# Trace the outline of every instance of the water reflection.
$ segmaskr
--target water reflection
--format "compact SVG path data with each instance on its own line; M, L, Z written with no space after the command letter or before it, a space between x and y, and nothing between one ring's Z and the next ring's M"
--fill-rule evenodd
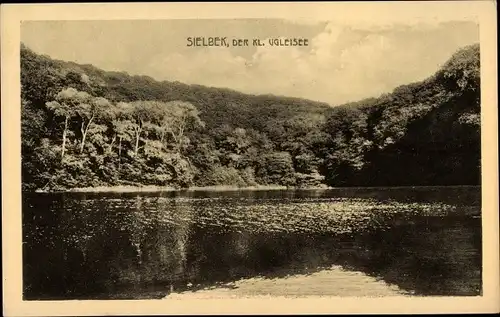
M354 189L339 191L277 191L96 194L77 194L25 195L23 205L24 249L24 299L115 298L158 298L167 295L171 290L194 289L247 277L260 276L270 278L302 273L310 273L334 264L375 276L417 295L478 295L481 289L481 253L480 188L452 188L438 190L432 189Z

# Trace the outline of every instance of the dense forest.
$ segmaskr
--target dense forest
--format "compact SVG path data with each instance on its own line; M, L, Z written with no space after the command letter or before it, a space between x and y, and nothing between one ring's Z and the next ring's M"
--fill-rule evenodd
M160 82L146 76L131 76L126 73L104 71L92 66L56 60L37 54L21 43L22 169L23 190L61 190L80 187L127 185L151 185L180 187L222 185L242 186L277 185L302 187L321 186L394 186L417 185L460 185L480 183L480 90L479 45L468 46L456 52L440 70L424 81L398 87L392 92L381 96L343 105L332 105L306 100L269 95L249 95L227 89L213 88L166 81Z

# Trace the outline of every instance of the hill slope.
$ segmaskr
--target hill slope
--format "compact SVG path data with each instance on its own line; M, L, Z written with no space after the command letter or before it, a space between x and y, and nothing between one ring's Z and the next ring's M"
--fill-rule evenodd
M21 45L22 124L23 186L28 190L39 188L58 189L87 186L106 186L126 183L181 186L222 184L239 186L265 184L309 186L324 183L335 186L365 186L479 184L480 138L479 45L474 45L461 49L432 77L422 82L399 87L389 94L337 107L307 100L266 95L254 96L230 90L171 82L158 82L146 76L130 76L125 73L103 71L93 66L55 60L35 53Z
M370 99L337 108L327 124L327 129L335 140L329 144L327 158L330 162L325 171L331 184L383 185L437 185L480 184L480 84L479 45L472 45L459 50L435 75L421 82L398 87L391 93L375 99Z

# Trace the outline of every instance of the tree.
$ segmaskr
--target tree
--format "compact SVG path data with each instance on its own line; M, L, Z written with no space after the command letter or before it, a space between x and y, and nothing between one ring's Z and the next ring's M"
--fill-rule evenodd
M130 120L131 126L134 132L134 140L135 140L133 153L136 158L139 151L139 142L145 127L149 121L154 117L154 113L150 110L152 110L150 102L146 101L136 101L129 103L121 103L120 106L125 116Z
M32 103L22 98L21 103L21 127L22 143L24 150L28 150L31 151L34 147L47 131L45 124L47 119L47 115L44 110L33 107Z
M31 103L36 109L44 108L46 102L54 99L57 94L65 85L61 77L57 76L58 72L54 69L52 60L44 56L38 55L21 43L20 58L21 56L21 97Z
M110 114L110 110L111 106L110 102L106 99L102 97L93 97L93 98L89 96L88 100L80 103L76 109L76 113L80 116L81 120L81 138L80 153L83 153L85 142L89 129L94 121L100 118L105 117Z
M164 136L168 133L174 141L174 146L175 152L179 152L182 148L183 145L187 140L185 136L186 129L200 127L205 127L199 116L200 113L196 107L189 102L179 101L172 101L167 103L155 103L155 105L161 117L159 124L161 133L161 141L164 142Z
M84 92L79 91L73 88L66 88L57 94L55 100L46 103L47 108L53 112L56 117L60 117L64 118L64 125L62 137L61 157L61 161L63 160L65 154L69 120L75 116L78 110L81 105L86 103L90 99L90 95Z
M325 132L329 134L330 138L324 153L324 170L326 177L330 184L334 184L339 183L344 185L350 182L352 177L363 168L365 162L364 155L372 147L372 142L366 138L368 128L367 123L367 116L365 112L359 108L339 107L329 116L324 127Z
M293 164L292 158L289 152L276 152L263 156L262 158L257 171L257 175L261 183L268 184L291 185L295 185L295 180Z
M129 118L130 108L131 106L126 103L122 102L117 104L114 110L115 112L112 118L112 124L115 135L118 139L118 168L120 171L121 165L122 149L122 145L123 141L132 141L133 137L132 135L134 130L134 124Z
M480 48L478 44L474 44L465 47L459 50L449 59L438 73L438 77L441 77L450 88L454 88L463 91L476 91L480 85Z

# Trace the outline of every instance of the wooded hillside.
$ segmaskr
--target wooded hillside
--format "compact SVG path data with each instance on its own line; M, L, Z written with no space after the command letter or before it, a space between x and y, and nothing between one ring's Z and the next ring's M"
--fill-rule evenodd
M160 82L146 76L131 76L125 73L103 71L93 66L55 60L38 54L21 44L22 150L22 177L24 190L45 189L64 189L78 187L136 184L186 187L194 185L224 185L245 186L258 184L300 186L375 186L480 184L480 93L479 44L460 49L434 76L424 81L399 87L389 94L340 106L300 99L266 95L254 96L230 90L164 81Z

